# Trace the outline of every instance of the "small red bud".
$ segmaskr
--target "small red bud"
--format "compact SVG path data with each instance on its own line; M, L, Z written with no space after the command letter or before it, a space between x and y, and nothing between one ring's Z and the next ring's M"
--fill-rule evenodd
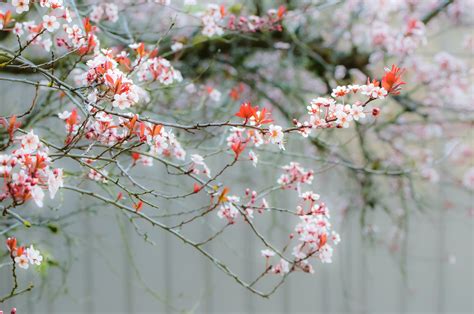
M6 240L6 244L10 252L12 252L16 250L17 248L17 242L16 238L12 237L11 237Z
M135 211L138 213L139 212L140 212L143 206L143 201L140 200L138 203L134 204Z
M12 314L16 314L17 310L16 312L16 308L12 308L11 313Z
M376 107L372 109L372 114L373 116L377 116L379 115L381 110L379 109L381 108Z

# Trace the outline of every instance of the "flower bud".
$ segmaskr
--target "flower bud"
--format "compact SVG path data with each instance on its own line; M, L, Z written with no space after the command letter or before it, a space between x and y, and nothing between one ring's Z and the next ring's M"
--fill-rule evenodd
M379 109L381 108L376 107L372 109L372 114L373 116L377 116L379 115L381 110Z

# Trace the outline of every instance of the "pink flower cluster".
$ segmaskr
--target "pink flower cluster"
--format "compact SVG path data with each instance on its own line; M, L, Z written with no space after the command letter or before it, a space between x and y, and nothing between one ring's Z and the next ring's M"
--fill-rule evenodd
M440 52L434 55L433 62L429 62L426 58L421 58L418 56L412 56L407 61L407 65L412 68L416 80L421 81L428 90L424 99L426 104L431 106L448 108L468 110L472 108L472 100L474 96L474 89L472 89L472 71L467 62L459 57L446 52Z
M404 31L403 32L393 29L384 21L376 21L373 27L370 28L369 36L371 36L371 43L373 46L382 48L391 55L403 55L411 53L416 50L419 46L425 45L427 43L425 26L422 21L412 18L407 21Z
M269 10L265 16L238 16L228 13L223 5L219 6L215 4L209 4L206 11L200 14L203 27L202 34L209 37L216 36L222 36L225 29L241 32L272 31L274 30L281 31L282 27L281 23L286 10L283 6L277 10L273 9Z
M314 177L314 171L310 169L308 170L302 167L299 163L295 162L291 162L291 163L282 167L284 173L278 178L277 183L284 189L293 189L299 192L301 191L301 184L311 184Z
M286 10L283 6L278 9L272 9L268 10L266 16L257 16L253 15L249 16L237 16L230 14L228 18L227 27L229 30L243 32L270 31L282 31L283 28L281 24L283 18Z
M99 3L101 4L92 6L92 10L89 16L90 16L91 21L98 23L103 20L109 21L113 23L115 23L119 18L117 5L113 3Z
M138 72L137 74L139 81L157 81L164 85L169 85L176 82L182 82L183 78L180 71L176 70L167 59L158 56L158 57L149 58L138 67Z
M38 207L43 207L44 194L43 190L48 188L51 199L54 199L57 192L63 185L63 174L62 169L51 169L50 166L51 161L48 155L48 149L40 141L38 136L32 131L16 139L20 141L21 147L14 150L9 154L0 155L0 174L3 180L2 190L0 193L0 201L11 198L14 204L20 204L25 202L30 199L33 199Z
M175 82L179 82L183 79L181 73L172 66L169 61L162 57L156 56L156 51L146 52L143 43L130 45L130 48L136 51L137 57L133 64L128 57L128 53L122 50L119 54L115 54L110 50L103 49L95 54L93 58L87 61L88 71L78 77L78 81L82 84L88 86L93 86L91 92L88 97L89 101L97 104L101 102L112 102L113 106L121 110L125 110L137 104L140 99L146 99L148 96L144 89L135 84L131 78L131 74L135 71L139 81L143 81L152 82L157 81L164 85L169 85ZM129 73L125 74L120 68Z
M222 219L226 219L227 220L229 224L234 224L237 218L240 214L240 213L238 209L234 203L236 203L240 201L240 197L233 195L231 196L227 196L225 201L221 203L220 208L217 213L217 216Z
M97 27L91 25L91 21L97 22L104 18L115 22L118 18L118 10L116 5L112 3L105 3L93 7L92 16L84 19L82 25L72 24L72 18L68 8L64 7L61 0L39 1L40 6L46 9L42 14L42 22L29 21L22 23L16 23L12 31L19 36L23 35L25 30L29 32L27 38L28 44L34 44L41 45L45 51L50 51L53 44L52 37L56 35L55 42L58 47L64 47L81 55L94 54L87 62L88 70L78 80L83 85L88 86L91 90L88 96L90 102L97 103L105 101L111 102L114 107L124 110L133 106L142 98L146 99L147 93L132 81L131 74L136 74L139 81L157 81L165 85L182 81L181 73L173 68L167 59L157 56L157 50L147 52L143 43L129 45L138 55L133 64L128 57L128 53L124 51L116 54L110 50L100 49L100 42L95 34ZM32 3L28 0L19 0L11 2L19 14L28 11ZM6 15L2 13L1 16L4 21ZM63 31L61 33L61 21L63 21L62 27ZM8 21L12 20L8 15ZM52 33L48 37L47 33Z
M53 44L51 38L46 34L56 32L60 27L60 21L62 20L69 24L72 20L69 10L63 6L63 0L40 0L38 2L40 7L43 8L43 12L40 13L42 17L42 21L38 23L34 21L16 22L13 28L13 32L18 36L22 36L26 32L28 33L26 37L27 41L31 44L37 45L49 52ZM26 0L12 0L11 4L15 9L16 13L21 14L30 10L30 5L32 5L34 1Z
M36 250L32 244L30 247L25 249L23 246L17 247L17 238L11 237L6 240L6 245L11 257L15 263L15 264L24 269L28 269L30 265L35 265L40 266L43 260L43 257L38 250Z
M332 230L329 220L330 217L328 209L324 202L319 202L320 196L312 191L308 191L301 193L300 188L301 184L311 184L313 176L313 170L306 170L296 163L292 163L284 167L285 173L278 179L278 183L284 188L295 188L298 192L300 199L300 203L296 208L296 213L299 217L300 221L295 227L296 239L298 242L293 248L292 254L294 257L292 268L287 260L282 257L278 263L270 267L268 265L270 258L276 255L274 251L268 249L262 250L262 256L266 258L267 263L267 267L272 273L279 274L284 274L296 270L300 270L309 273L314 273L314 269L310 262L311 259L317 259L324 263L332 263L333 248L330 244L337 245L340 241L340 237L338 233ZM290 233L290 239L295 239L294 235Z
M186 157L186 153L177 139L171 130L167 131L160 125L155 125L148 122L138 122L139 116L135 115L131 118L123 118L112 115L99 110L93 107L87 108L94 118L88 120L84 127L85 138L92 141L96 141L106 145L110 145L134 139L140 142L148 144L149 154L155 156L173 157L183 161ZM75 109L71 112L65 111L58 116L65 121L66 130L69 138L77 132L80 121ZM150 164L149 158L145 158L144 164ZM71 120L72 115L77 117Z
M241 201L240 197L234 195L228 196L225 194L229 191L225 187L220 198L220 207L217 213L217 216L222 219L226 219L229 224L234 224L239 216L244 215L244 220L250 220L254 218L254 212L256 209L258 213L261 214L268 208L268 204L265 198L259 197L257 191L251 191L248 187L245 192L245 195L242 199L246 201L241 204L236 204ZM242 208L242 213L238 208L238 207Z
M137 103L139 99L139 87L134 84L133 81L118 68L118 64L113 57L112 52L108 50L102 50L92 59L87 62L88 70L84 75L84 81L87 86L95 86L89 96L89 100L95 103L102 101L111 101L113 106L123 110L129 108Z
M375 81L371 82L369 81L364 85L358 85L338 86L332 90L331 97L319 97L312 100L307 108L310 119L309 121L299 122L297 124L303 136L308 136L312 129L327 128L337 127L338 128L348 128L351 121L358 121L365 118L367 113L364 109L367 103L373 100L380 99L384 99L389 93L384 87L380 86L379 82ZM359 100L352 103L354 104L345 104L344 98L358 93L369 97L365 102ZM373 115L378 115L379 111L377 109L370 111Z
M144 134L146 138L146 142L150 147L149 154L156 156L173 157L179 160L184 160L186 156L186 151L184 150L172 131L171 129L168 131L163 128L159 133L153 133L153 129L151 123L145 123L145 129Z
M329 221L330 216L328 209L325 204L321 202L317 202L320 196L312 192L306 192L301 194L302 204L297 207L297 211L300 216L300 222L295 226L295 231L298 236L299 243L293 248L292 254L298 261L296 264L299 268L307 272L313 273L313 267L308 263L309 258L314 257L318 259L323 263L332 263L333 248L330 243L335 245L339 243L340 239L339 234L331 230L331 224Z
M203 157L201 155L197 154L193 154L192 156L191 154L191 163L190 170L192 173L197 175L202 174L206 175L209 178L211 178L211 172L209 168L205 162Z
M58 47L64 46L71 50L77 50L78 54L85 55L94 52L98 52L100 46L100 42L95 34L96 28L90 24L90 21L87 17L83 22L84 32L80 25L74 24L63 24L63 27L65 38L58 36L56 40Z
M271 115L266 108L259 110L258 106L252 107L251 103L242 103L239 111L235 115L240 118L244 119L244 125L249 125L253 127L251 128L235 127L231 129L231 133L227 138L227 145L234 151L236 159L238 159L240 155L248 145L258 147L263 144L268 144L270 143L278 145L281 150L285 150L284 143L284 132L282 127L278 125L270 124L267 129L257 129L256 127L271 123L272 122ZM249 159L256 167L258 160L258 156L253 151L249 151Z

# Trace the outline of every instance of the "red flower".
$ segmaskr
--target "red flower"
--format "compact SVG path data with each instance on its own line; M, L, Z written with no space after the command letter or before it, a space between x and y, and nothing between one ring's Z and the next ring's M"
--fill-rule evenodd
M154 125L151 127L147 126L144 122L141 122L140 125L140 131L139 136L141 141L145 141L146 139L146 131L148 131L148 134L152 136L153 137L160 134L163 126L161 125Z
M131 62L129 58L121 55L119 57L118 55L115 59L119 64L123 65L126 69L130 71L132 69L131 66Z
M402 85L407 84L401 80L401 77L405 71L404 69L399 69L396 65L392 65L392 66L391 70L386 72L385 76L382 79L382 86L387 92L391 94L396 95L400 94L401 86Z
M326 244L327 240L327 234L325 233L323 233L318 236L319 240L319 245L318 249L322 249L320 248L322 247Z
M83 19L83 26L87 34L95 32L98 29L90 23L90 19L91 18L87 17Z
M286 7L281 5L278 9L277 15L279 19L282 19L284 15L286 12Z
M6 240L6 244L10 252L12 252L16 251L17 247L17 242L16 238L12 237L11 237Z
M68 133L72 133L74 128L74 127L78 121L78 115L77 110L78 109L74 108L69 116L65 121L67 125L68 129Z
M261 111L257 111L254 115L254 120L256 125L257 125L265 124L270 123L274 121L270 118L270 112L267 113L267 109L265 108L264 107ZM266 117L267 115L268 113L268 118Z
M237 160L240 154L244 151L246 144L240 141L238 142L236 142L231 145L231 149L234 151L235 155L235 159Z
M142 58L146 55L147 52L146 51L145 46L143 42L140 43L134 48L139 57Z
M79 54L83 56L88 54L92 52L97 45L97 42L95 41L95 37L90 34L88 34L87 44L82 46L77 50Z
M21 123L19 122L17 122L17 118L14 114L8 121L6 119L0 120L0 125L3 125L7 130L11 141L12 139L13 141L14 132L20 127Z
M133 205L134 208L137 213L140 212L143 206L143 201L140 200L139 202Z
M228 199L227 195L230 190L228 187L224 187L221 193L218 198L218 204L220 204L228 201Z
M24 246L20 246L22 247L18 247L15 252L15 256L20 256L24 254L25 250Z
M250 103L242 103L239 110L240 111L235 114L238 117L245 119L245 123L253 116L255 116L257 111L258 111L258 107L252 107Z
M258 106L252 107L250 103L242 103L240 107L240 110L235 115L241 118L245 119L244 125L245 124L249 121L248 120L252 118L255 123L255 125L259 125L269 123L273 121L269 116L267 119L267 114L269 115L270 114L265 107L260 112Z
M224 17L226 15L226 11L224 5L221 5L220 7L220 11L221 17Z
M14 20L11 17L11 12L12 11L8 10L4 14L0 13L0 20L3 20L3 26L6 28L9 23Z
M140 154L136 152L132 152L131 155L131 156L133 160L133 164L134 166L139 159L140 157Z
M128 122L126 120L123 125L129 129L129 133L131 136L134 132L136 124L138 120L138 115L135 114Z
M194 183L193 190L194 193L198 193L201 189L202 188L198 183Z
M36 156L36 162L34 170L35 171L39 169L43 169L47 166L46 159L44 156L37 153Z
M380 86L380 82L375 79L374 79L371 81L369 77L367 78L367 82L366 84L368 85L372 84L373 86L378 87Z
M241 82L240 84L232 88L230 92L229 91L229 96L232 100L236 101L240 98L241 94L244 90L244 86Z

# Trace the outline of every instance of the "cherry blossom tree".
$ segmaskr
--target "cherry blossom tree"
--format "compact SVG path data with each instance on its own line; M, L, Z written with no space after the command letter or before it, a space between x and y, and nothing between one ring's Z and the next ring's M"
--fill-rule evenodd
M474 36L465 30L472 25L474 2L469 0L315 1L253 1L253 6L227 2L217 4L194 1L148 1L10 0L0 2L0 84L17 84L33 92L31 100L21 95L2 95L0 139L1 209L0 231L6 243L0 270L12 272L11 292L1 298L0 302L29 292L34 286L17 280L17 272L30 271L55 264L54 251L42 254L42 243L28 237L29 230L51 230L71 221L71 214L61 214L61 206L71 194L112 209L125 216L140 238L151 241L144 225L164 230L182 241L246 289L267 298L294 272L314 273L321 264L329 263L341 239L331 219L329 204L338 204L340 211L357 210L363 231L371 236L370 212L383 210L397 228L388 245L396 251L411 210L408 202L421 210L429 206L429 185L445 180L452 188L469 193L474 189L473 149L466 131L473 123L472 67L459 52L474 53ZM264 266L257 278L245 278L207 249L207 245L238 225L255 236ZM355 188L335 201L319 195L313 184L323 172L344 177ZM286 233L284 243L273 243L259 225L272 217L292 220L295 227ZM427 48L448 30L467 34L459 46L433 51ZM189 228L212 214L219 222L209 238L197 238ZM269 175L264 186L248 182L244 189L232 179L242 170L257 176ZM450 165L449 177L441 177L437 168L441 163ZM26 109L9 108L6 100L16 98ZM275 199L290 199L294 206L283 209ZM162 170L166 177L157 178L147 169ZM46 219L47 211L57 211L54 220ZM461 204L473 216L472 204ZM260 283L270 279L271 286Z

